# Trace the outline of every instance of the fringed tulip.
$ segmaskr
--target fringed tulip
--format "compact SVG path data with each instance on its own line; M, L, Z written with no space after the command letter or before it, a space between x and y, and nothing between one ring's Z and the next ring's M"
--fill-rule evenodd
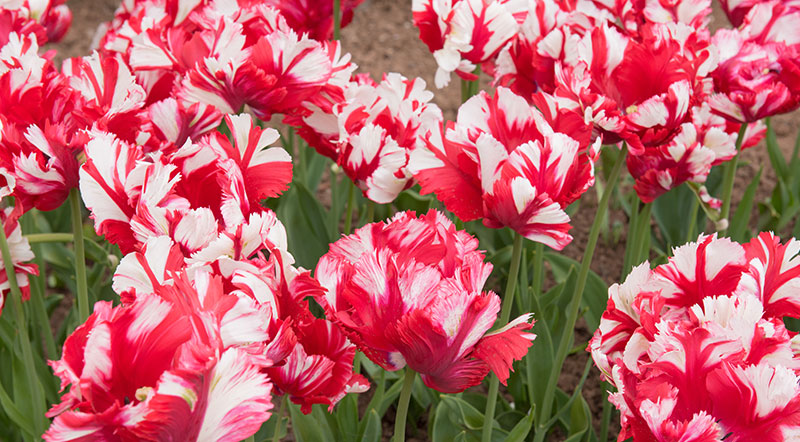
M333 36L334 29L333 16L333 2L325 0L293 0L289 1L267 0L267 4L279 10L291 28L300 34L307 34L310 38L321 41L330 40ZM353 20L354 10L365 0L343 0L340 6L340 24L343 29Z
M588 141L591 128L583 125L570 126L571 133L556 133L540 112L510 90L500 87L493 97L483 92L464 103L459 110L457 122L449 122L444 134L437 130L428 137L427 146L412 153L411 169L422 187L422 193L435 193L448 209L465 221L483 218L485 225L494 228L508 226L528 238L560 250L571 241L569 219L564 209L580 197L594 182L594 162L598 154L599 142L582 146L576 139Z
M800 359L795 353L796 334L786 329L781 316L797 314L793 292L798 246L795 239L783 246L771 233L763 233L748 244L740 245L728 239L701 235L698 241L677 248L668 263L650 270L648 262L634 268L624 283L610 287L607 309L590 343L592 357L605 376L618 389L610 398L621 412L622 431L619 440L632 437L636 440L724 440L744 441L759 437L772 441L786 440L800 433L797 396Z
M454 225L439 212L432 211L420 218L409 212L399 213L388 222L370 224L333 244L329 253L323 256L317 266L316 276L328 292L317 298L329 318L343 329L354 343L373 361L388 370L398 370L407 365L420 374L426 385L442 392L459 392L480 382L492 370L505 384L512 363L525 355L535 335L530 333L529 315L523 315L498 331L487 333L500 311L500 298L494 293L481 291L491 269L477 249L477 240L463 231L456 231Z
M407 167L411 153L424 145L424 135L442 124L441 110L431 102L433 94L425 89L425 82L418 78L410 80L396 73L385 74L381 83L365 82L353 85L346 93L348 97L337 110L339 134L339 151L337 162L369 199L378 203L388 203L394 200L400 192L414 183Z

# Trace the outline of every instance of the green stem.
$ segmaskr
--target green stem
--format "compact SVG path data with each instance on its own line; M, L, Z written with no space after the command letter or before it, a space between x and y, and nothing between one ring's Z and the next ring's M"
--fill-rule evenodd
M723 185L723 200L720 215L720 220L728 220L730 209L733 190L736 171L739 159L739 154L748 124L747 123L743 123L740 128L736 142L736 154L731 161L727 163L724 170ZM726 228L719 231L719 236L724 236L728 230Z
M478 93L480 86L480 78L470 81L462 78L461 81L461 100L463 104L465 102ZM479 66L472 72L480 77L481 70Z
M296 143L295 131L293 127L288 127L287 141L289 146L288 151L297 156L296 157L298 162L298 174L302 183L308 187L308 160L306 157L306 152L303 146L303 143Z
M33 410L31 410L33 423L37 438L45 431L46 424L45 419L46 407L42 388L37 377L32 348L28 333L28 325L26 320L22 303L22 294L17 281L14 265L5 231L0 224L0 248L2 255L4 267L10 287L10 295L21 343L26 375L26 380L32 400Z
M652 203L646 203L643 207L639 215L637 236L635 245L636 249L636 253L633 258L631 268L642 263L648 258L650 238L649 238L651 230L650 227L651 219Z
M688 228L686 240L687 243L696 240L697 217L699 212L700 204L697 198L693 198L693 205L691 211L689 228Z
M81 204L79 190L76 188L71 190L70 197L71 217L73 229L75 260L75 270L77 290L77 300L79 317L77 322L82 323L89 317L89 306L84 245L83 228L83 223L81 209Z
M30 278L31 290L31 299L35 320L41 329L41 333L44 335L46 355L48 359L54 360L58 359L58 351L55 342L44 302L44 288L38 278ZM40 264L39 269L41 273L45 270Z
M467 101L471 96L471 81L462 78L461 81L461 102L463 103Z
M583 257L576 284L576 289L569 304L567 314L567 320L564 328L565 332L559 343L553 367L546 385L537 432L534 441L541 442L544 438L546 430L541 424L549 419L552 408L558 378L567 354L572 344L574 328L577 318L583 292L585 288L602 221L607 212L613 191L621 174L627 152L627 144L623 144L623 148L619 153L608 180L607 186L598 205L597 212L590 230L588 241Z
M405 430L408 411L413 384L416 372L409 367L406 366L403 384L399 399L397 412L395 422L395 426L393 442L401 442L405 441Z
M333 39L338 41L341 37L341 0L333 0L333 22L334 26L333 33Z
M523 241L523 236L515 232L508 278L502 306L499 325L503 326L508 323L510 317L511 309L518 279ZM482 433L482 442L487 442L491 441L495 411L499 386L499 378L494 374L490 379L489 389L487 399L487 405Z
M532 354L543 347L547 349L552 348L552 340L549 334L548 325L544 319L541 306L539 301L542 295L542 283L544 271L544 245L540 243L536 243L534 259L533 289L534 291L531 297L531 310L536 320L534 327L538 341L537 346L531 346L525 359L525 366L527 382L527 390L530 403L535 409L535 381L535 366Z
M634 249L632 246L635 242L637 235L639 223L638 224L638 219L640 211L640 204L641 202L638 196L634 194L629 221L628 235L626 239L626 245L623 260L623 266L621 278L628 274L631 268L633 259ZM598 198L602 198L602 194L600 194Z
M71 233L38 233L34 234L29 234L24 236L29 242L31 244L41 243L58 242L72 242L74 239L74 235Z
M365 222L368 224L373 222L375 217L375 215L376 203L368 199L367 204L367 213Z
M272 441L276 442L280 441L280 434L282 425L282 421L287 401L286 395L284 395L281 400L281 403L277 415L277 419L273 436Z
M356 374L360 374L362 357L362 353L360 351L356 350L354 357L353 364L353 373Z
M31 301L33 308L34 320L38 325L39 332L44 335L45 347L45 357L54 360L58 358L58 354L44 301L46 286L46 268L41 248L41 244L31 243L29 234L24 237L28 239L35 256L34 261L39 271L39 275L29 278L29 282L31 287ZM35 210L31 210L21 218L23 233L28 233L35 228ZM70 239L73 236L69 234Z
M543 264L544 260L544 243L536 243L534 248L533 277L533 282L534 296L541 296L542 285L544 274L544 268Z
M604 442L608 442L608 432L612 413L612 409L607 394L603 402L601 427L600 436L600 441ZM607 383L603 382L603 386L610 387ZM609 391L606 387L605 391Z
M352 215L354 202L355 190L355 184L347 178L349 185L349 190L345 217L344 234L348 236L351 232L352 224Z
M340 187L339 173L334 171L333 168L328 167L331 186L331 206L329 214L328 222L329 238L337 238L339 233L339 224L342 214L340 201L339 199L343 196Z

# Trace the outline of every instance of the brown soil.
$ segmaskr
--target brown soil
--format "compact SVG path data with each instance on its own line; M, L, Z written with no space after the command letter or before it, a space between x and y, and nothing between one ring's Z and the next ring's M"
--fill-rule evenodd
M436 95L435 101L442 109L446 118L453 119L460 103L460 86L456 76L447 88L435 90L432 79L437 65L428 49L417 37L417 29L412 25L410 0L367 0L357 9L354 20L342 33L344 51L352 53L352 61L359 65L359 72L368 72L377 80L385 72L399 72L408 77L422 76ZM51 46L59 52L58 59L88 54L98 25L111 19L119 0L68 0L74 17L72 27L63 42ZM737 176L737 195L741 193L760 167L764 167L756 201L764 200L774 188L775 178L763 145L745 151ZM624 253L625 233L619 241L607 243L601 240L592 263L592 268L609 284L617 282L622 269L621 257ZM591 190L582 201L580 211L573 219L573 243L563 250L566 255L579 260L583 253L596 205L596 194ZM791 152L798 129L798 112L773 119L774 125L782 150L787 155ZM599 372L593 368L582 393L593 410L596 426L599 421L605 394L602 388ZM576 384L582 373L588 354L582 352L568 358L558 385L568 391ZM592 334L584 325L578 325L575 342L586 342ZM609 214L612 223L617 222L627 227L627 218L618 208ZM724 16L717 10L714 15L714 26L727 26ZM417 426L420 430L418 437L425 439L426 422L419 422ZM613 419L610 434L614 437L619 428L618 420ZM556 434L552 440L561 439Z

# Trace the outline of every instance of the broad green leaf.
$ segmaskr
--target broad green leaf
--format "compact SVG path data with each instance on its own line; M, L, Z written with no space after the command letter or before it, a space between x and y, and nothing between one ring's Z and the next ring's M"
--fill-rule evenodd
M432 390L425 385L420 377L416 376L413 383L412 388L412 399L424 409L427 409L432 402L436 400Z
M306 415L302 413L297 405L290 403L288 407L291 415L292 429L295 439L299 442L334 442L334 437L331 429L325 417L320 418L317 413L313 413Z
M788 167L784 156L781 150L771 123L770 118L766 118L766 123L767 127L766 140L765 138L769 158L779 180L783 182L787 182Z
M402 387L403 380L398 378L390 388L386 390L384 394L381 402L377 409L379 416L383 416L391 405L395 404L400 394Z
M0 405L2 405L3 410L12 421L23 431L30 437L33 438L36 434L32 424L26 416L30 416L30 414L21 410L9 396L1 382L0 384Z
M659 246L663 251L668 252L673 248L684 243L689 231L689 209L695 202L696 196L687 185L681 185L658 197L652 204L652 218L655 220L664 242ZM698 210L698 218L699 226L704 226L706 218L702 210ZM702 227L694 229L698 233L702 231Z
M254 437L254 441L271 441L275 438L276 425L281 425L278 429L278 440L284 440L288 433L288 427L289 415L288 417L285 411L278 422L278 413L277 408L272 410L273 414L268 421L264 423ZM276 408L281 405L276 404ZM282 400L288 400L287 398Z
M434 441L448 441L461 440L479 442L481 438L481 433L483 422L483 415L467 402L452 395L443 395L441 400L434 414L434 420L430 437ZM492 441L502 442L507 439L508 433L499 427L495 421L492 436Z
M332 164L331 160L317 153L298 137L301 142L302 147L307 153L306 157L307 165L306 173L307 173L305 185L310 190L316 192L326 170L329 170L331 164Z
M591 410L583 397L579 396L578 400L573 402L570 411L569 436L565 442L578 442L584 439L591 425Z
M584 317L591 332L599 326L600 318L606 308L608 297L608 288L603 280L595 272L590 271L587 281L585 291L582 297L581 306L587 309ZM563 255L555 253L545 253L545 259L551 264L556 281L560 282L565 281L571 268L574 268L576 272L580 267L580 263Z
M533 410L530 410L528 414L519 421L512 429L509 433L507 437L506 442L523 442L527 436L530 432L533 423L534 415Z
M334 413L342 440L356 440L359 432L358 399L358 395L354 394L350 394L345 397L337 406Z
M447 401L442 400L436 408L431 434L431 438L432 442L448 442L453 441L462 430L460 425L456 424L460 418L457 410L454 410Z
M758 171L753 180L747 187L738 205L735 213L731 220L728 231L730 238L740 243L748 240L746 233L749 223L754 203L755 196L763 169L763 167Z
M278 217L287 228L288 241L290 251L297 260L298 265L308 268L314 268L320 257L328 251L330 240L324 221L326 215L318 201L315 200L301 182L293 182L292 186L281 198L276 210Z
M537 317L532 330L537 336L536 344L530 347L526 356L523 360L525 365L529 396L529 404L541 405L546 389L546 382L538 381L544 379L549 379L550 372L553 368L553 363L555 351L549 327L548 320L542 315L537 313ZM562 288L566 285L562 283L558 287Z
M464 400L452 395L442 395L442 402L447 402L450 407L460 413L460 420L468 429L475 430L482 429L484 424L484 414L478 410Z
M418 190L419 186L416 186L401 193L400 193L393 203L398 211L408 210L412 210L419 214L426 213L431 206L434 199L433 194L429 194L424 196L420 195Z
M369 411L366 418L362 423L362 427L358 441L365 442L379 442L382 434L381 419L374 409Z

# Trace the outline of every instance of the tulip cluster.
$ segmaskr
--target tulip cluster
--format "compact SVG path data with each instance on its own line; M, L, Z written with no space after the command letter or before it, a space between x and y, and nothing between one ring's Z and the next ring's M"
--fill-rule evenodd
M429 389L458 394L490 377L482 429L484 442L492 439L498 390L534 342L532 314L510 313L523 305L540 306L553 367L525 365L528 388L508 389L535 410L513 430L536 424L535 441L544 441L561 404L556 387L560 368L569 353L600 228L625 165L644 204L689 181L710 216L718 208L727 217L739 151L757 145L767 130L761 119L800 108L800 1L722 1L723 9L736 28L709 31L712 0L413 0L411 13L420 37L436 59L435 87L446 87L455 73L463 82L463 102L454 121L446 121L425 81L388 71L378 80L360 72L335 36L363 0L125 0L99 31L91 55L67 59L58 67L44 45L61 40L72 20L64 0L0 0L0 211L4 272L0 278L0 313L11 292L18 334L4 333L3 346L14 340L10 353L31 374L46 369L33 358L47 355L61 386L60 400L44 413L58 395L54 387L29 377L30 403L14 409L3 391L4 417L20 422L28 410L42 410L21 432L48 440L240 440L252 437L273 414L278 401L291 401L306 415L322 405L330 412L348 394L368 391L370 382L358 373L357 350L383 370L405 372L396 414L396 437L402 440L416 373ZM784 317L800 318L800 242L762 233L745 245L709 234L674 250L666 265L635 267L623 284L610 287L607 308L588 348L595 363L616 390L610 398L621 414L621 439L704 441L786 440L800 437L800 337L784 325ZM352 182L344 237L328 245L342 218L337 193L329 210L320 204L327 251L312 272L296 265L280 214L298 201L276 201L292 184L295 134L335 164L325 176L335 192L341 178ZM77 318L59 353L50 334L47 352L33 351L21 299L32 299L37 321L48 322L42 285L29 242L74 241ZM543 294L545 245L560 251L570 243L572 206L594 185L602 145L611 145L605 183L580 269L567 275L559 299L514 301L515 292ZM116 298L89 306L81 198L98 234L122 253L110 283ZM494 229L509 227L514 237L504 299L485 288L492 270L475 236L457 228L452 216ZM52 211L70 199L74 232L24 236L19 219L29 210ZM354 188L394 216L365 224L350 235ZM649 252L650 206L637 214L625 262ZM434 194L449 213L432 209L422 216L406 210L398 195L415 186L420 195ZM712 168L727 161L724 203L703 187ZM522 238L537 242L533 273L523 267L531 255ZM489 75L493 92L473 90L481 75ZM439 401L434 422L441 425L451 403ZM549 378L541 389L532 385L538 372ZM546 324L555 305L559 327ZM360 432L375 419L372 409ZM271 124L284 124L284 138Z
M796 24L800 15L796 2L722 2L738 29L721 29L712 37L708 27L711 1L644 2L583 0L566 2L557 0L527 1L479 1L461 0L445 3L429 0L415 0L413 5L414 23L438 63L437 86L445 86L452 71L469 80L476 77L472 72L479 65L493 77L495 86L505 86L533 104L550 94L563 108L576 111L608 145L625 140L632 151L627 161L639 197L646 203L686 181L704 184L711 167L735 157L740 123L752 123L739 141L739 148L754 146L763 136L766 127L759 120L768 116L791 111L799 106L800 86L797 63L800 47Z
M397 73L387 73L378 85L366 75L357 75L341 86L339 98L332 98L324 108L310 103L308 110L312 113L300 119L287 119L287 123L294 123L300 128L299 133L320 153L334 160L363 192L364 196L377 203L390 203L404 190L414 184L409 162L413 151L424 146L424 136L442 125L442 114L440 108L431 102L433 94L425 89L426 83L420 78L410 80Z
M797 333L786 330L783 317L800 317L800 298L796 295L800 282L800 242L794 239L785 244L772 234L764 232L743 246L726 238L701 235L697 241L677 248L668 263L650 270L648 262L636 267L622 284L610 287L607 309L590 343L592 357L607 379L617 390L610 399L621 412L622 430L619 439L713 441L722 439L734 441L765 440L790 440L800 432L800 359L796 353Z
M108 133L91 132L85 151L87 160L81 169L81 190L98 231L126 252L114 276L113 286L123 304L96 303L94 313L65 343L63 358L52 365L68 392L49 414L56 419L45 437L49 440L69 440L68 434L113 434L144 439L176 438L238 440L253 434L270 415L271 394L287 395L308 413L315 402L333 406L348 392L364 391L369 384L352 370L355 348L337 327L312 315L305 298L323 290L307 272L293 267L293 259L287 248L286 231L273 212L261 206L259 200L279 195L291 181L291 159L283 149L268 146L279 138L275 130L255 127L247 114L224 117L234 142L216 132L174 148L146 153L143 147L130 144Z
M275 396L287 396L307 414L315 403L332 407L348 393L365 391L370 384L352 368L357 344L379 364L395 371L406 364L421 373L427 384L442 391L461 391L480 382L491 369L505 381L513 361L525 356L533 338L527 314L497 332L487 333L499 314L500 297L481 289L491 270L473 239L436 211L419 218L405 212L386 225L372 225L339 243L317 267L323 286L305 270L295 267L283 225L261 202L284 193L292 179L292 157L273 143L280 139L277 130L261 128L244 107L263 120L279 113L321 152L337 161L371 200L388 202L414 183L409 165L412 152L425 146L425 135L441 127L442 117L423 81L388 73L379 84L359 74L336 42L313 39L330 37L331 21L303 2L269 5L256 2L198 2L178 8L170 1L148 0L122 3L91 56L66 60L58 72L50 54L40 55L41 30L36 22L17 20L0 53L0 78L7 86L0 110L2 194L16 197L16 205L2 213L19 286L27 293L27 274L37 274L32 255L16 220L26 209L56 209L77 186L98 232L124 253L112 281L121 303L96 302L93 314L65 340L62 358L50 363L65 393L47 414L54 419L44 439L241 440L254 434L271 415ZM377 260L364 277L390 278L395 286L390 292L369 295L404 307L393 313L349 294L363 289L346 283L354 267L340 251L359 243L365 258ZM377 327L376 318L344 319L354 305L378 315L392 314L393 330ZM307 298L314 298L324 306L330 320L312 316ZM442 348L436 359L418 349L422 342ZM392 242L372 251L362 240ZM432 333L416 336L413 331L424 324ZM345 20L357 2L345 2ZM424 291L417 295L407 290L408 283ZM346 307L333 299L352 299Z
M312 316L306 297L321 297L324 290L305 270L294 267L282 223L261 202L285 192L292 177L291 156L282 148L270 146L280 138L276 130L259 128L248 114L233 115L246 104L262 119L279 112L301 120L315 100L334 89L336 75L348 81L354 67L339 55L338 44L298 35L279 10L256 2L241 2L235 10L223 2L199 2L177 9L171 1L124 2L100 41L98 53L65 61L60 72L52 62L53 53L39 54L39 45L61 36L69 23L69 13L57 3L35 12L25 3L16 10L2 9L2 23L11 27L7 37L0 41L0 80L4 85L0 107L2 196L14 196L17 204L1 213L18 282L26 296L28 275L37 273L28 243L21 235L17 218L32 207L47 211L61 206L71 189L78 187L99 233L125 253L112 280L121 305L98 301L93 314L66 339L62 359L50 362L66 393L47 415L55 418L44 439L240 440L254 434L270 416L274 395L286 395L308 414L313 404L335 405L346 393L366 391L368 382L352 371L355 348L335 323ZM294 16L297 25L316 27L324 35L332 20L314 24ZM223 121L231 137L213 130ZM5 278L0 286L5 294L10 286ZM346 4L345 16L355 4Z
M493 98L484 92L471 98L460 108L456 122L449 122L444 132L438 129L429 134L426 147L412 152L412 170L420 182L423 193L435 193L448 209L465 221L482 218L486 226L496 228L507 226L526 237L560 250L571 241L569 219L564 209L580 197L594 182L594 163L599 152L599 139L590 145L591 128L574 114L543 107L549 114L549 121L542 112L509 89L500 86Z

